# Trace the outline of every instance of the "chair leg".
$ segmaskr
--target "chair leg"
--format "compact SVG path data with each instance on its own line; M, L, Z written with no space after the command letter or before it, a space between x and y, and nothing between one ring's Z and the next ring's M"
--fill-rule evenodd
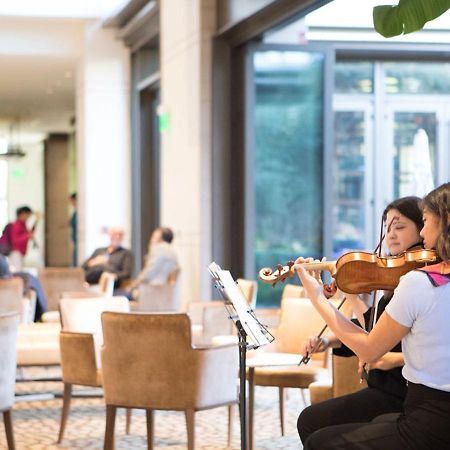
M228 406L228 433L227 444L228 448L231 448L231 444L233 431L234 419L235 408L236 404L233 404Z
M148 450L153 450L154 446L154 411L149 409L146 410L147 434L147 446Z
M8 450L15 450L14 437L13 432L12 419L11 410L8 410L3 412L3 417L6 436L7 442L7 446Z
M132 412L132 408L126 408L126 435L129 435L130 433L131 424Z
M304 389L301 388L300 390L304 407L307 407L308 405L305 395Z
M284 436L284 405L285 395L284 389L283 387L279 387L279 403L280 421L281 431L281 435Z
M62 441L66 425L70 410L71 399L72 393L72 384L68 383L64 383L63 405L62 406L60 425L59 433L57 442L59 445Z
M185 411L186 419L187 430L188 444L188 450L194 450L195 442L195 411L190 409Z
M105 431L104 446L104 450L114 450L114 433L116 414L117 407L110 405L106 405L106 422Z

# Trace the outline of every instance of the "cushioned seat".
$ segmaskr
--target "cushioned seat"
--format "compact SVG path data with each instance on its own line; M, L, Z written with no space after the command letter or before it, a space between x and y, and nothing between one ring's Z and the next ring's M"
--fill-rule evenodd
M300 387L305 386L309 387L311 383L320 380L327 380L329 371L323 365L323 361L316 361L312 360L307 365L290 367L283 367L282 371L279 367L258 367L255 373L254 381L256 385L263 386L277 386L297 388ZM299 381L300 377L302 382L300 386Z
M20 324L18 333L17 344L17 366L52 365L60 365L59 335L61 327L59 323L33 323L29 324Z

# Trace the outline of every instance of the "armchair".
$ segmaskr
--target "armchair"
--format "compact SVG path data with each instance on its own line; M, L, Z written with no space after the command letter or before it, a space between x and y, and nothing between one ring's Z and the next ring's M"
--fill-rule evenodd
M236 345L204 348L194 348L191 343L191 326L188 314L125 314L106 312L102 314L104 344L102 351L103 382L106 405L106 424L104 449L111 450L114 444L114 432L115 416L117 407L146 409L148 449L153 449L153 410L179 410L185 412L187 424L188 450L194 450L195 412L201 410L237 403L238 350Z
M180 311L180 307L176 286L180 270L178 268L168 275L167 283L158 285L145 282L140 283L138 287L139 292L137 310L144 312L175 312Z
M63 404L58 439L58 444L62 441L70 409L73 385L79 385L93 387L102 387L102 374L100 360L100 348L103 338L101 327L101 314L105 311L112 311L129 312L129 301L124 297L118 297L102 298L94 297L92 298L63 298L60 302L60 307L63 329L60 334L60 346L62 375L64 386ZM130 415L127 413L127 433L129 429Z
M276 339L273 343L263 349L254 361L249 362L248 374L249 386L249 430L250 450L252 449L253 440L254 389L254 385L279 387L280 417L281 432L284 436L284 388L300 388L304 403L306 404L303 390L308 388L312 382L329 378L327 366L328 352L314 354L308 364L303 366L293 365L288 366L291 360L300 361L299 352L301 345L308 336L318 333L325 323L313 306L308 298L292 297L283 296L281 304L281 317L279 327L272 331ZM281 366L283 359L287 361L285 367ZM271 361L276 361L272 366Z
M17 332L19 323L19 313L7 313L0 316L0 353L1 357L0 372L0 410L3 414L3 418L6 435L7 445L8 450L15 450L11 410L14 403L15 382L16 370L16 349L15 344L17 336Z
M48 307L48 311L57 311L62 292L67 291L86 291L87 289L85 281L83 268L66 268L46 267L39 269L38 276L47 299Z
M361 382L358 372L358 360L357 356L347 357L332 355L332 378L327 380L315 381L309 385L310 398L311 404L318 403L326 400L355 392L367 386L366 382L362 383Z

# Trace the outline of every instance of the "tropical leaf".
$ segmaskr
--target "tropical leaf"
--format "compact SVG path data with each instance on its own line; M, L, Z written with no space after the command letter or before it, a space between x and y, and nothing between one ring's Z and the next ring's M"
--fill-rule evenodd
M374 7L373 12L374 27L376 31L385 37L391 37L403 34L411 33L422 29L425 23L438 17L450 8L450 0L399 0L398 6L384 5Z
M403 24L398 14L399 8L395 6L382 5L375 7L373 11L373 15L375 30L386 38L390 37L397 36L403 33Z

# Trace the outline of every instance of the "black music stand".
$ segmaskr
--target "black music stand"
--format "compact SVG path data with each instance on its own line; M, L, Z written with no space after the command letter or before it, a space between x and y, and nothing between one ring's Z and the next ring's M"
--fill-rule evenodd
M215 286L223 297L224 303L228 316L234 323L237 330L239 341L239 375L240 381L239 398L240 412L241 434L241 450L245 450L248 448L247 433L246 382L246 352L268 344L274 340L274 338L263 324L260 323L251 307L248 304L242 292L237 284L232 277L229 271L223 270L214 262L209 265L208 269L215 282Z

